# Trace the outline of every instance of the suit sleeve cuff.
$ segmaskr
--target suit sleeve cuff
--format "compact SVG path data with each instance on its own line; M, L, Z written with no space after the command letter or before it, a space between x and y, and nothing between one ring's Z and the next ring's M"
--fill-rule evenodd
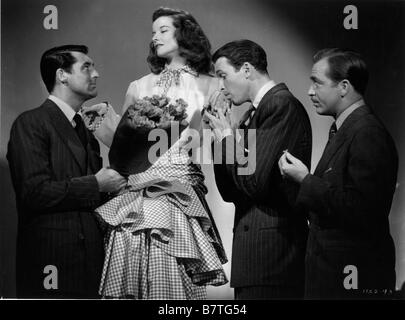
M222 131L220 139L218 141L220 144L226 137L230 136L233 136L233 132L231 128L228 128Z

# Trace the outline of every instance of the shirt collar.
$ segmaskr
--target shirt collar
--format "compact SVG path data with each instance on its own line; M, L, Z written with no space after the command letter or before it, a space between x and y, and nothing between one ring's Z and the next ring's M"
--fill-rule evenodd
M273 80L270 80L262 86L256 95L256 96L252 104L255 108L257 108L260 102L266 93L273 88L276 84Z
M343 123L350 114L358 108L364 105L365 105L365 103L363 99L361 99L357 101L350 106L341 113L336 120L336 124L337 130L341 127Z
M61 99L53 95L51 95L47 98L50 100L54 102L60 109L72 125L75 126L73 119L76 113L73 108Z

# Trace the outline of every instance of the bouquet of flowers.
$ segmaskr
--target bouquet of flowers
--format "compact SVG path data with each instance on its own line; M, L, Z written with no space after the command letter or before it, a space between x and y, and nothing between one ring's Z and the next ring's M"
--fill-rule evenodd
M149 141L148 137L151 131L155 129L164 129L168 137L169 145L166 147L170 148L173 143L178 140L182 131L186 128L188 124L186 120L187 116L186 110L188 104L182 99L178 99L171 103L169 97L155 95L154 96L136 100L133 105L129 106L122 118L116 130L110 150L109 155L110 166L121 174L126 176L142 172L148 169L152 164L148 157L150 147L154 145L157 141ZM178 130L171 130L173 127L178 127Z

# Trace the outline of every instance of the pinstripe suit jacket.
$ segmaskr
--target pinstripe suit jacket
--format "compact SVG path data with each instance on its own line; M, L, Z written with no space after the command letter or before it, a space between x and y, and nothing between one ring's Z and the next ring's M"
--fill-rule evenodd
M97 294L103 260L103 240L101 230L92 210L100 205L102 196L98 190L98 184L94 175L102 166L98 143L88 131L87 151L82 145L73 127L61 110L51 100L46 100L40 107L23 113L14 122L11 130L7 156L16 197L18 217L17 262L17 293L19 297L91 297ZM58 271L58 290L45 290L43 283L46 276L43 269L48 265L54 265Z
M222 164L215 164L214 168L217 186L224 200L235 204L235 213L231 281L232 287L257 286L295 286L303 289L304 281L304 261L307 232L306 213L294 206L297 193L297 186L281 177L278 167L278 162L283 150L287 149L294 155L303 160L306 165L310 165L312 141L310 121L304 107L290 92L285 84L281 83L273 87L262 99L247 129L256 129L256 167L254 173L247 175L239 175L237 169L242 166L238 154L244 150L236 143L233 151L234 136L229 136L222 140L222 144L215 146L222 149ZM236 160L234 164L225 164L227 152ZM243 147L249 149L246 138Z
M389 214L397 180L398 156L394 142L384 126L368 107L362 106L349 115L325 149L313 175L307 175L302 182L297 201L310 210L310 229L307 254L306 293L307 298L347 298L366 293L363 297L373 298L378 297L361 291L366 288L371 291L385 289L395 290L395 248L389 229ZM347 275L343 271L347 265L357 266L359 290L347 290L342 286Z

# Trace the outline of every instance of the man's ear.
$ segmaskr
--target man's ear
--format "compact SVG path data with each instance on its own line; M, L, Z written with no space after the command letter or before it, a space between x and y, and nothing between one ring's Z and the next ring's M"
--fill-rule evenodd
M244 62L243 66L242 64L242 69L244 73L246 79L250 78L252 75L253 70L254 72L254 67L248 62Z
M352 86L349 80L345 79L339 83L340 89L340 94L342 98L346 96L350 91L352 88Z
M56 71L56 80L63 84L65 84L67 83L67 79L68 79L66 71L61 68L58 68Z

